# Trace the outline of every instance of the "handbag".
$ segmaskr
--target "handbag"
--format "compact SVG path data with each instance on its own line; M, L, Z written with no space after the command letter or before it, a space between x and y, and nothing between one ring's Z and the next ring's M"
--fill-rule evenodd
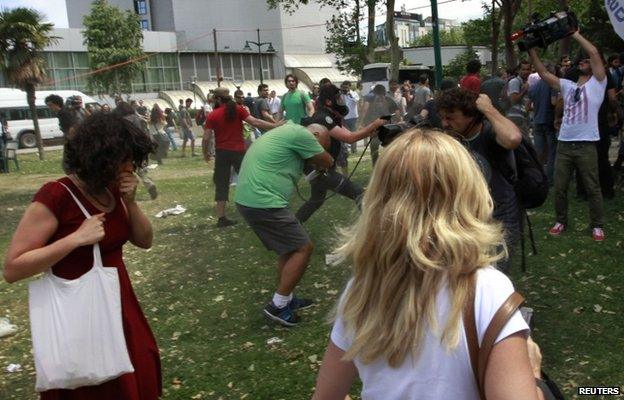
M54 275L51 269L44 273L41 278L29 283L29 301L30 321L36 372L36 390L40 392L52 389L72 389L83 386L96 385L134 371L127 349L122 323L120 286L117 267L103 267L99 244L93 244L93 267L77 279L67 280ZM61 183L69 192L87 219L91 216L69 188Z
M517 292L513 292L499 308L490 322L486 330L480 347L479 347L474 310L474 304L476 285L476 274L473 274L469 287L468 297L463 312L463 320L471 363L472 368L481 400L486 400L484 382L489 356L497 338L502 330L513 315L526 300ZM553 381L542 371L542 379L536 379L537 386L542 390L545 400L565 400L555 382Z

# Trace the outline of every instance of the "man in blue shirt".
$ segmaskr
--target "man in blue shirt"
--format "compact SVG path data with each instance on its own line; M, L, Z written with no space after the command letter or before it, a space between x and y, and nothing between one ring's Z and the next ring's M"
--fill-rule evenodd
M538 155L542 162L546 161L546 172L550 186L553 184L554 168L557 140L554 125L554 107L557 97L557 91L549 86L544 80L540 79L539 81L529 88L528 96L533 104L534 113L533 126L534 142ZM555 74L556 67L549 63L545 66L550 73Z

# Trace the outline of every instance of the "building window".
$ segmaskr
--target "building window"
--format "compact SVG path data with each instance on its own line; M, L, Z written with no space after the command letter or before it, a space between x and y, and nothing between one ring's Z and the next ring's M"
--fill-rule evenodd
M85 91L87 84L86 74L90 71L87 53L71 52L44 52L43 56L46 61L46 72L48 80L44 84L39 87L40 89L61 90L76 90Z
M135 8L137 13L141 15L143 15L147 14L147 8L146 1L144 0L139 0L135 2Z
M141 22L141 29L143 30L147 30L149 29L148 20L144 19L142 19Z

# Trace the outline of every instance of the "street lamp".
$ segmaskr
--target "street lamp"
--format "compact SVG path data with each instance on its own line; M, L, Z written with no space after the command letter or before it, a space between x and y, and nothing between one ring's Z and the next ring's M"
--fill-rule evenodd
M262 60L262 56L261 49L263 45L268 45L266 52L269 53L275 53L276 51L273 46L271 42L260 42L260 31L258 27L257 32L257 41L246 41L243 50L246 51L252 51L250 44L252 44L258 47L260 80L260 83L263 84Z

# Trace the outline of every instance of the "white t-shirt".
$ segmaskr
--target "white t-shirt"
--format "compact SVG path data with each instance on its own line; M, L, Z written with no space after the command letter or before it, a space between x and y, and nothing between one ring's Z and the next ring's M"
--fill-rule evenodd
M441 341L440 337L431 332L426 332L418 359L408 356L399 368L391 368L384 359L368 364L363 364L357 357L354 361L363 384L362 393L362 400L434 400L445 399L480 400L470 361L467 342L462 325L459 345L451 352L447 353ZM477 333L480 343L491 320L498 309L514 290L512 283L503 273L491 267L480 269L477 273L477 282L475 296L475 316ZM345 331L343 322L339 315L334 325L331 335L332 343L346 352L352 344L352 339ZM441 331L445 325L449 309L449 290L445 287L438 294L436 299L437 311L437 321ZM501 332L496 343L516 332L530 329L519 312L516 312ZM350 280L345 291L352 285ZM340 301L344 300L344 293Z
M575 82L565 79L560 79L560 84L564 107L562 123L558 139L560 141L597 141L600 139L598 125L598 112L603 101L607 84L607 78L600 82L593 75L586 83L581 86L577 86Z
M349 91L349 94L341 94L342 97L345 104L348 108L348 114L343 119L354 119L358 118L358 109L359 95L354 91Z
M269 98L268 102L269 104L269 110L271 114L276 114L278 113L280 108L281 102L280 98L276 96L275 98Z

